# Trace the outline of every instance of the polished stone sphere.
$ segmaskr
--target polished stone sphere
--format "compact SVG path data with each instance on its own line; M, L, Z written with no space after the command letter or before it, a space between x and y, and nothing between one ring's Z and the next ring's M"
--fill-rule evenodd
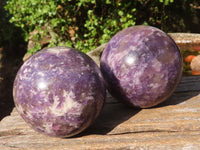
M128 105L142 108L146 108L154 106L164 101L173 93L179 82L182 74L182 58L179 49L175 43L167 34L160 30L154 27L148 26L139 25L124 29L118 33L110 40L105 48L101 57L100 68L107 84L108 89L112 96L121 101L128 104Z
M50 48L44 49L36 53L32 56L22 65L17 74L14 83L13 92L14 102L19 113L28 125L37 131L50 136L59 137L69 137L78 134L88 127L98 116L102 108L106 95L106 91L103 78L99 68L90 57L83 53L74 49L65 47L54 47Z

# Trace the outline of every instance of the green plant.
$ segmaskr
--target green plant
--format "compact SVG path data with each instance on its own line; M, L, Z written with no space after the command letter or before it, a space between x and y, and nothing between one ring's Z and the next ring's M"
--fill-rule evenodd
M164 3L164 5L168 5L169 3L173 3L175 1L173 0L158 0L162 3Z
M138 0L134 1L130 0L126 1L118 0L98 0L100 1L92 0L36 0L9 0L5 8L12 15L10 22L14 23L18 27L22 28L24 32L24 37L27 42L29 40L33 42L33 46L28 49L28 52L34 53L42 48L46 46L50 47L53 46L66 46L73 47L79 49L84 52L87 52L102 44L106 42L115 34L120 30L136 24L147 24L157 26L161 24L160 22L164 19L166 19L166 14L163 18L164 11L164 7L169 5L175 1L171 0L158 0L154 1L148 0Z
M6 0L1 0L0 3L0 47L11 44L11 40L12 42L12 44L16 42L19 43L19 39L21 39L20 35L19 34L19 29L15 27L14 26L13 24L9 23L9 20L10 16L6 14L6 12L4 8L4 7L6 4Z

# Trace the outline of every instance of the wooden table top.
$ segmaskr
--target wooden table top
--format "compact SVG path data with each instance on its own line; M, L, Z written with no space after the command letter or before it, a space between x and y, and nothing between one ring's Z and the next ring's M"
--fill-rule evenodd
M77 136L70 138L64 138L64 139L45 136L32 130L22 119L14 108L11 114L2 119L0 123L0 150L72 150L81 149L92 150L101 149L112 150L116 149L135 150L190 150L199 150L200 148L200 76L190 76L186 77L183 77L179 85L173 95L166 101L155 107L147 109L142 109L130 108L122 104L117 102L109 95L107 96L106 103L101 114L92 126L82 133Z

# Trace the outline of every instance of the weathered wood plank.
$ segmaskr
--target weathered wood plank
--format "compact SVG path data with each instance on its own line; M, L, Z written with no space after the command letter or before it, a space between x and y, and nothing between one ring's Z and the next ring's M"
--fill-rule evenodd
M200 90L200 76L185 76L183 77L182 78L182 79L179 85L176 90L176 92L195 92L195 91L199 92Z
M181 82L176 91L168 100L156 107L148 109L133 109L117 102L109 95L108 95L106 104L102 112L94 124L88 129L76 137L63 139L50 137L45 136L34 131L30 128L26 124L17 113L16 109L14 109L10 116L5 117L0 123L0 149L5 150L45 150L52 149L50 150L81 149L111 149L109 150L118 149L146 149L150 150L163 149L169 150L186 149L190 149L195 150L200 149L200 95L198 95L200 88L200 79L199 75L194 77L183 77ZM195 87L191 88L193 84Z

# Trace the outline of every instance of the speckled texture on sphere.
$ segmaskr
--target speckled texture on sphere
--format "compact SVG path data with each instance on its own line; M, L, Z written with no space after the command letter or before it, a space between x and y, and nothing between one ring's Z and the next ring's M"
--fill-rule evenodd
M42 50L30 57L20 68L16 76L13 89L13 95L16 107L19 113L28 124L35 130L50 136L61 137L67 137L75 135L87 128L96 118L99 114L102 108L105 98L106 92L102 75L99 68L89 56L74 49L65 47L55 47Z
M102 55L100 64L102 73L107 83L108 89L113 96L119 100L129 104L129 105L144 108L151 107L156 105L162 102L168 98L172 94L180 80L182 72L182 58L179 50L177 46L173 40L166 34L162 31L156 28L149 26L143 26L141 25L139 26L130 27L121 31L114 36L109 42Z

